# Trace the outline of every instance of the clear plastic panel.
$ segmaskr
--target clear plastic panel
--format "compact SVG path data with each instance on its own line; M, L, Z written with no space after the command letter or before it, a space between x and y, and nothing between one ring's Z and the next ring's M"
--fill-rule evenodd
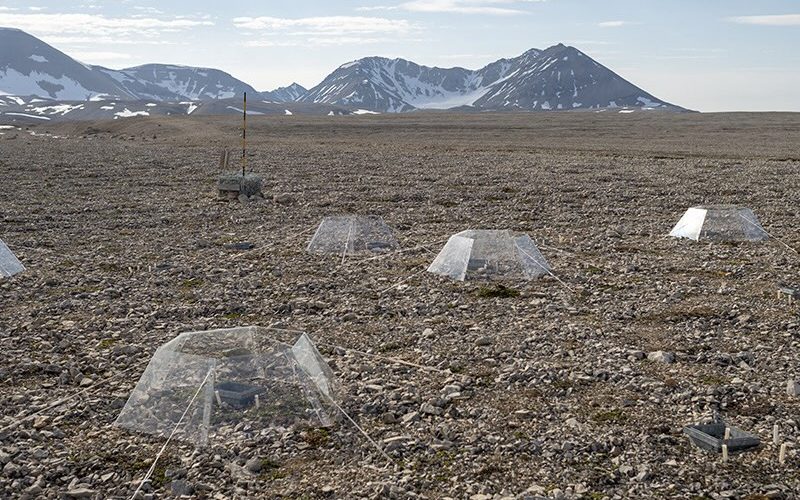
M688 210L670 233L670 236L689 238L695 240L702 239L721 242L726 241L760 241L768 239L768 235L761 225L754 213L750 209L731 205L706 206L693 207Z
M452 236L427 270L459 280L480 280L487 281L499 279L533 279L548 273L550 267L530 237L526 235L514 236L509 230L467 230Z
M128 429L166 437L176 429L175 437L202 446L210 440L228 440L245 439L264 429L271 428L279 429L299 425L330 425L334 420L336 410L333 404L339 393L333 374L308 337L303 335L293 347L274 339L267 328L249 327L186 333L182 334L157 350L115 423Z
M700 235L706 215L706 210L704 209L694 207L688 209L676 225L672 230L669 235L673 237L693 239L692 240L698 241Z
M167 437L175 431L175 438L199 445L205 444L208 428L205 422L208 418L205 404L207 388L213 385L211 377L215 364L214 360L188 355L181 355L175 352L159 350L150 362L115 423L119 426L163 437ZM198 396L191 402L196 392Z
M473 239L461 236L460 233L450 237L444 247L436 257L426 271L446 276L462 282L465 278L472 251Z
M517 252L518 258L522 266L522 269L528 278L532 279L540 277L551 272L549 265L531 238L526 234L513 238Z
M472 253L467 270L467 279L476 280L488 280L501 277L510 277L516 275L522 275L522 265L518 258L514 243L511 234L508 230L478 230L471 231L474 241Z
M352 216L337 216L324 218L310 242L306 250L310 253L348 255L364 252L380 253L394 250L399 247L391 229L383 221L380 217L350 215Z
M758 241L767 239L767 235L751 210L745 208L733 206L713 206L699 208L705 208L707 212L700 236L700 238L715 241Z
M768 233L764 230L756 216L751 209L744 208L739 212L742 224L742 230L744 237L747 241L760 241L768 239L769 237Z
M330 368L324 360L308 336L304 333L299 338L292 348L293 355L298 364L310 378L320 392L325 396L331 399L338 399L339 389L334 376Z
M13 276L25 270L25 268L5 243L0 239L0 276L9 277Z

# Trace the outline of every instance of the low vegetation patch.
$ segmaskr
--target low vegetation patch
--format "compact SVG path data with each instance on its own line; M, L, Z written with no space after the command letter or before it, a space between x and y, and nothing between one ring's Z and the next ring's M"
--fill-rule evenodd
M477 292L478 296L484 298L510 298L517 297L521 294L519 291L501 284L479 288Z
M627 422L627 417L621 409L611 409L613 410L602 411L595 414L592 417L594 421L600 423L621 424Z
M312 429L306 432L303 438L305 442L313 448L319 448L326 445L330 439L330 435L327 429L320 428L318 429Z

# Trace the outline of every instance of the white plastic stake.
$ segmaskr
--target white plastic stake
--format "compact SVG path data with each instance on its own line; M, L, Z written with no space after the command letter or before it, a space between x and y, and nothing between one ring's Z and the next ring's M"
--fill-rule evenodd
M258 394L256 394L255 397L255 408L258 409L260 408L260 399Z
M216 402L217 400L217 404L221 406L222 404L221 398L218 390L216 390L214 391Z
M781 446L779 454L779 460L780 464L784 464L786 459L787 448L787 444L785 443L784 442Z
M730 440L730 428L726 426L724 436L724 441L726 441Z
M779 427L776 423L773 427L773 443L776 445L780 444L779 441Z
M722 447L722 458L724 462L728 461L728 446L725 444L723 444Z

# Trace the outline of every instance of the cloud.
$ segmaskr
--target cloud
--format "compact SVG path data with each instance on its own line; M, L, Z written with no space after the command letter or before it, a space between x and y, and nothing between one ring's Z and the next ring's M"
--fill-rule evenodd
M164 14L164 12L156 8L147 6L132 6L135 10L149 14L157 15Z
M61 36L72 36L79 35L93 37L133 37L137 39L143 37L156 37L163 33L189 30L196 27L214 25L212 21L189 19L161 19L149 17L106 17L102 15L70 13L48 14L37 13L23 14L0 12L0 26L12 26L32 33L38 36L54 35Z
M66 45L86 44L97 45L115 44L122 45L176 45L177 43L160 39L152 39L140 38L136 39L105 36L83 36L79 35L73 36L49 35L42 35L42 40L53 45L61 44Z
M543 2L547 0L413 0L394 5L361 7L356 10L364 11L385 10L403 10L412 12L437 13L476 14L495 15L511 15L524 14L528 12L517 7L519 4L528 3Z
M475 59L492 59L496 60L500 58L493 54L447 54L438 56L438 59L447 60L452 60Z
M302 18L250 17L233 18L233 23L237 28L251 30L257 34L245 34L250 38L241 44L248 47L331 46L380 43L396 41L400 38L409 42L408 36L417 31L416 26L406 20L361 16L325 16Z
M302 38L291 40L275 40L267 39L245 41L242 45L246 47L322 47L359 44L357 45L392 42L394 39L390 38L351 36L324 36L322 37L314 37Z
M632 22L620 20L614 20L610 21L606 21L597 23L597 26L605 28L610 28L627 26L637 24Z
M745 16L731 17L727 18L728 21L739 24L745 24L771 26L800 26L800 14L783 14L781 15L767 15Z
M389 34L403 34L411 32L413 27L407 20L395 20L377 17L345 16L328 16L326 17L313 17L292 19L271 17L239 17L233 19L234 25L239 28L266 31L276 34L337 36L374 34L378 33Z
M580 39L565 39L563 43L577 46L594 45L606 46L609 45L615 45L618 43L616 42L602 40Z
M95 63L101 61L109 61L126 60L131 58L130 54L108 51L71 51L71 56L78 60L88 63Z

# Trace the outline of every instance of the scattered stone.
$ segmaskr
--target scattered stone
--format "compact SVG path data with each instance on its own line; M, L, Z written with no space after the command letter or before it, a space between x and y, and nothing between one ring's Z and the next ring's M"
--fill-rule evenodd
M408 424L415 421L419 419L419 412L415 411L410 412L403 415L403 416L401 420L403 424Z
M98 493L94 490L84 487L80 487L78 488L70 489L64 494L70 498L88 498L92 497Z
M249 250L255 248L255 244L248 242L236 242L238 243L224 244L224 248L228 249L244 251Z
M420 408L420 413L438 416L443 414L443 409L430 403L423 403Z
M245 467L249 472L254 473L259 473L262 469L262 460L258 458L252 458L246 462Z
M191 483L185 480L179 479L180 480L175 480L170 483L170 490L173 496L179 497L184 496L191 496L195 494L195 490Z
M647 355L647 359L651 361L656 362L668 364L674 363L675 359L675 355L673 353L664 351L655 351L651 352Z
M488 336L483 336L478 339L475 343L478 346L487 346L492 345L494 341L493 341L492 337Z
M642 360L646 358L646 354L642 351L638 350L632 350L627 353L628 357L633 359L634 360Z
M279 193L273 195L273 202L277 204L289 204L294 203L295 199L293 195L288 193Z

